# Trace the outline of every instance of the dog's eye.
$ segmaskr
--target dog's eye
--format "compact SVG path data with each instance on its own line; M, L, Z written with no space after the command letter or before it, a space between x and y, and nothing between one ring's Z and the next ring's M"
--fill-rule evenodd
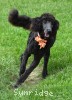
M43 19L43 23L46 23L48 21L44 20Z

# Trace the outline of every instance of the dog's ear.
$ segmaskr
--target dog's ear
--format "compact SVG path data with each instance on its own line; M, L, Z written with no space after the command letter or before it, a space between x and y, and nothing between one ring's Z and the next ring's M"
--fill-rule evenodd
M41 17L34 17L36 18L32 18L30 26L30 30L36 32L40 32L42 29L42 24Z
M31 23L31 18L27 16L23 15L19 15L18 11L14 9L15 10L10 11L8 18L8 20L12 25L22 27L26 29L30 29Z
M56 20L54 22L54 29L57 30L59 29L59 22L60 21Z

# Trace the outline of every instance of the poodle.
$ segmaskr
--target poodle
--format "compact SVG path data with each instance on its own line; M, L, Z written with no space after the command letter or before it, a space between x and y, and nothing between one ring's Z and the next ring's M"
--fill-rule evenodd
M55 19L55 18L52 14L48 13L45 13L40 16L35 18L31 18L25 15L19 15L18 11L15 9L11 11L10 12L8 17L8 21L13 25L19 27L23 27L25 29L30 30L30 32L29 37L27 42L27 46L24 53L21 56L21 61L20 68L19 77L15 85L13 86L16 88L24 82L32 71L34 70L39 63L42 57L44 57L44 62L42 74L43 79L44 77L45 79L48 74L47 69L47 65L49 60L50 54L50 50L54 43L56 39L57 29L58 31L59 25L59 21ZM26 66L28 58L31 56L32 53L34 56L34 58L28 69L26 69ZM39 37L37 38L41 40L39 41L42 43L40 43L34 38ZM41 44L42 44L44 43L44 46L41 48L40 49ZM44 41L43 40L47 42L42 42L40 41Z

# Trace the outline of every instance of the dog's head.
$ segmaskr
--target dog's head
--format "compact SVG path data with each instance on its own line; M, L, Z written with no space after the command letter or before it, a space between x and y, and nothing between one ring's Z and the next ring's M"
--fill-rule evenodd
M53 34L55 30L55 33L57 31L59 27L59 23L55 18L54 16L48 13L47 13L45 14L44 14L39 17L34 18L31 20L31 24L30 27L31 31L35 32L39 32L39 34L44 38L48 38L51 34L52 36L52 32Z
M9 19L8 19L10 23L16 26L19 26L29 30L33 32L38 32L40 36L44 38L48 38L50 36L54 34L56 34L57 31L59 27L59 23L52 14L46 13L41 15L40 17L32 18L29 17L24 15L22 16L23 15L20 16L17 10L12 10L14 11L11 11L9 15Z

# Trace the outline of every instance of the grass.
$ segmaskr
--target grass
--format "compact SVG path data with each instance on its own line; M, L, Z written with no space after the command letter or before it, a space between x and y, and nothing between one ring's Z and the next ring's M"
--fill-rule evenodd
M4 0L0 0L0 100L71 100L72 96L72 0ZM49 69L49 76L44 80L41 79L41 72L43 64L43 58L41 61L37 69L33 72L32 76L30 76L29 80L26 81L18 90L14 90L12 87L12 85L16 80L18 76L18 75L20 60L19 61L20 56L24 51L26 47L26 44L29 33L30 32L21 28L17 28L12 26L8 23L8 17L9 11L13 8L15 8L19 10L20 14L25 14L31 17L35 17L40 15L45 12L49 12L53 14L59 21L60 23L60 27L57 35L57 39L54 45L51 50L51 58L50 56L48 71ZM30 94L25 94L24 96L24 91L28 91L28 92L32 91L33 92L29 95ZM32 60L32 56L29 60L28 66L31 62ZM36 73L38 74L36 77Z

